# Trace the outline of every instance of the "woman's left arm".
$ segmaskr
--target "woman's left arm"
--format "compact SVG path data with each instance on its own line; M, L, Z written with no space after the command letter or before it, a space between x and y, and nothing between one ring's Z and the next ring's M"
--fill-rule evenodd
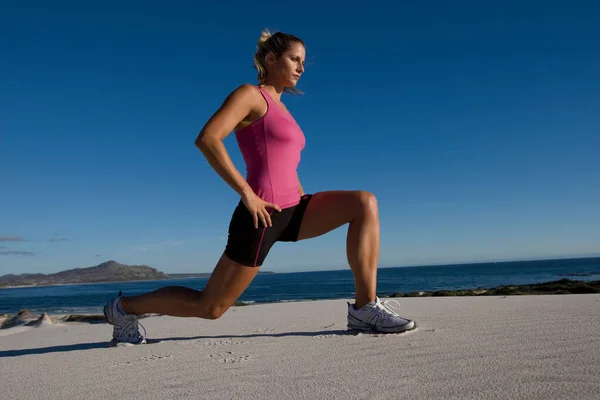
M302 196L304 195L304 191L300 182L299 176L297 175L298 184L300 195Z

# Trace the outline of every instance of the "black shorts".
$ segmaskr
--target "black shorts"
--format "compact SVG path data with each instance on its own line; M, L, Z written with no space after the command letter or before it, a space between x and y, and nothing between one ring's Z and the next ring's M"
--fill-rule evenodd
M254 222L252 216L241 200L233 213L229 227L227 244L224 252L230 259L244 265L258 267L262 265L272 246L277 242L297 242L301 223L307 206L313 195L303 195L299 204L271 214L272 226L265 228L259 218L258 223L258 229L254 227Z

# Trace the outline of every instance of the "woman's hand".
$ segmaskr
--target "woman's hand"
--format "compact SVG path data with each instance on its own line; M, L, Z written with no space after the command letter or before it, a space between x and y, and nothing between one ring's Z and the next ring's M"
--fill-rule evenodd
M258 220L260 219L262 222L264 227L271 227L272 224L269 211L266 209L269 208L274 209L279 212L281 211L280 207L275 204L267 202L263 200L253 192L248 194L241 197L244 204L249 211L253 218L255 228L258 229Z

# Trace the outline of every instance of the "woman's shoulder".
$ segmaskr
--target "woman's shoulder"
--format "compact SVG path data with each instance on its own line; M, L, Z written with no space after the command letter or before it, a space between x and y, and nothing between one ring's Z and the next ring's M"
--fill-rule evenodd
M227 101L240 102L248 102L253 103L265 101L261 98L263 97L258 86L248 83L243 83L230 92L227 97Z
M236 93L241 95L250 96L260 95L260 90L259 86L252 84L248 83L244 83L236 87L232 92L232 94Z

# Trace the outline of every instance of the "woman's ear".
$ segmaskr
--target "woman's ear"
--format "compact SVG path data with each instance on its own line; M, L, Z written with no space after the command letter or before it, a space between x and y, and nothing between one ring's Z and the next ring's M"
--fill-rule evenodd
M267 66L272 66L276 63L276 59L275 55L271 52L270 52L266 55L265 60L265 62Z

